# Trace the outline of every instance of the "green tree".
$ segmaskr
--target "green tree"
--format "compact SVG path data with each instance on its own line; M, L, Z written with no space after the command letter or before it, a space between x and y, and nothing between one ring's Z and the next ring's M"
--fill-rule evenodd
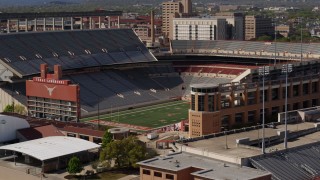
M146 147L144 143L138 140L136 137L131 136L129 137L119 141L113 141L107 144L105 148L103 148L100 154L100 160L103 161L107 160L109 161L114 160L115 161L115 165L119 168L127 167L128 168L136 168L138 167L136 163L140 161L144 160L148 158L152 158L152 157L157 154L155 153L151 150L148 152Z
M263 35L259 37L258 36L257 41L272 41L273 39L273 37L268 35Z
M11 104L7 105L4 109L3 112L11 112L12 113L13 112L13 108L14 108L13 104L9 105Z
M111 133L109 131L108 133L108 128L107 130L106 129L103 137L102 140L101 148L105 148L107 145L108 144L111 142L112 142L113 138Z
M10 104L12 105L8 105L4 108L3 112L8 112L12 113L13 111L14 108L14 113L20 114L22 115L26 115L27 113L27 112L24 106L23 106L19 104Z
M70 174L75 174L81 172L83 170L80 159L78 157L74 156L69 160L67 170Z

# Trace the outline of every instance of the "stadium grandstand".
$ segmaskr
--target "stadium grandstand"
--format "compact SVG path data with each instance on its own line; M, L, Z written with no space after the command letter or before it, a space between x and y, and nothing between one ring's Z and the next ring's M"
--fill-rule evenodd
M271 42L242 41L217 41L195 40L173 40L171 43L171 53L177 55L196 54L204 56L215 56L238 57L246 58L265 59L272 59L276 57L279 60L297 60L320 59L320 43L301 43Z
M313 143L286 150L277 151L267 154L261 155L254 157L250 158L251 163L255 168L268 171L272 173L273 179L279 180L282 179L290 179L294 180L307 179L319 179L320 175L319 165L320 161L319 150L320 152L320 146L319 142L315 142L317 143Z
M282 64L278 63L274 68L269 59L238 59L231 57L197 56L185 54L186 59L170 56L166 61L159 57L159 61L144 45L134 32L129 29L106 29L98 30L43 32L8 34L0 36L0 81L2 81L0 88L0 94L2 98L0 105L1 109L13 102L27 108L28 116L66 121L77 120L90 121L101 120L147 127L147 129L168 125L187 120L188 106L184 103L161 104L176 100L186 100L190 102L191 84L214 84L222 95L215 109L223 111L232 108L246 106L250 110L249 105L260 104L259 94L250 93L248 103L244 96L238 97L228 96L235 90L243 90L242 84L246 83L246 88L261 92L256 88L261 87L259 71L262 61L270 66L270 75L265 78L271 89L267 91L269 100L275 94L278 105L282 96L279 89L272 91L273 84L283 82L284 76L281 72ZM289 82L292 82L294 87L291 91L299 90L300 94L305 93L313 88L312 93L318 92L318 74L320 66L317 60L309 60L305 62L293 62L293 71L289 76ZM231 126L236 123L260 122L258 110L253 114L247 114L228 117L229 121L221 120L223 126ZM291 105L290 109L314 105L318 105L319 99L312 97L308 102ZM300 87L295 86L298 81L302 82L311 77L315 83L309 89L304 85ZM282 112L283 107L275 108L270 106L268 112L269 116L277 111ZM155 109L159 115L158 117L154 117ZM305 75L304 80L298 77ZM114 115L103 115L110 112ZM247 94L244 90L241 94ZM149 105L149 109L143 107ZM39 90L39 94L34 92ZM126 110L121 114L121 110ZM144 109L136 109L140 107Z
M0 66L2 70L0 76L2 82L0 90L3 98L1 105L2 109L14 99L15 104L19 104L27 108L29 106L28 113L32 116L44 118L64 120L88 117L100 113L108 112L114 109L126 109L179 99L188 95L190 84L197 82L208 82L225 83L230 82L236 77L248 69L244 66L240 68L234 65L218 64L198 67L200 73L194 68L188 73L181 71L182 66L176 63L173 67L171 62L159 62L148 50L132 30L126 29L110 29L106 30L65 31L51 32L41 32L10 34L0 36ZM72 85L78 85L80 90L79 98L81 115L77 116L75 112L78 106L76 100L59 102L49 100L51 95L49 91L51 86L51 93L65 94L65 90L53 90L60 82ZM26 80L41 83L47 83L43 90L46 96L40 97L31 97L26 88ZM49 72L43 76L39 69L42 64L47 64L46 68L41 70ZM53 70L54 65L58 65L62 72ZM55 103L59 103L60 108L56 109ZM47 101L52 102L48 106ZM46 114L40 111L48 111ZM50 109L45 109L47 105ZM66 117L58 117L62 115Z

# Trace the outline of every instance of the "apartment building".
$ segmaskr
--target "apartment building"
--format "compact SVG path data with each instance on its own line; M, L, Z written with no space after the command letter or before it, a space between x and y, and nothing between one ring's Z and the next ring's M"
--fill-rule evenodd
M227 24L225 19L209 18L174 18L173 21L173 30L172 28L173 36L172 40L226 40L227 36L226 32L226 28Z
M180 0L178 1L173 1L163 2L162 5L162 31L165 37L172 38L172 22L173 18L183 17L187 17L191 15L192 11L192 4L191 0Z
M263 35L273 35L274 33L274 27L272 23L272 19L270 18L259 16L255 16L251 15L245 17L245 40L249 40L257 38Z
M263 111L262 107L263 97L265 104L265 116L267 121L276 120L278 113L285 111L286 85L284 76L281 72L281 69L274 69L268 79L266 79L264 89L261 78L257 72L253 72L250 76L252 76L252 82L242 83L208 84L200 84L192 85L191 98L191 106L189 112L189 137L195 137L220 132L222 127L229 129L236 126L242 126L246 124L252 124L261 123ZM299 72L289 76L287 86L288 110L296 110L302 108L306 108L319 105L320 79L319 74L307 75L305 74L314 70L303 66L294 68Z

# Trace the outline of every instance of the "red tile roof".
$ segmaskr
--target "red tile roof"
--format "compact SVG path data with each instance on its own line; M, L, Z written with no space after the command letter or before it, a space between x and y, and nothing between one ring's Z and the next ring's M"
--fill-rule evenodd
M95 130L86 128L75 127L71 126L66 126L62 128L59 129L62 131L70 132L74 133L78 133L84 135L88 135L98 137L103 137L104 133L104 131Z
M44 125L46 126L33 127L29 128L21 129L17 131L19 133L25 138L28 140L38 139L40 138L52 136L64 136L55 126L51 125Z

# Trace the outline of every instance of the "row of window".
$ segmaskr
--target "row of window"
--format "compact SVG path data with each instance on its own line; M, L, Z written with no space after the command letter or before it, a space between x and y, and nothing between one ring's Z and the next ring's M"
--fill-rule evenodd
M307 108L311 106L317 106L318 104L318 99L313 99L312 101L308 101L308 100L301 102L303 103L296 102L298 103L288 104L287 107L288 111L293 110L295 110L303 108ZM235 116L235 122L239 124L243 123L244 118L244 114L243 112L241 113L236 113ZM276 106L269 109L267 107L265 110L265 115L268 114L268 111L271 110L271 114L276 114L280 112L280 106ZM257 111L248 111L248 122L254 122L255 116L257 115ZM222 125L227 125L229 124L231 120L231 116L230 115L226 115L221 118ZM263 110L261 108L259 114L260 115L260 119L262 119ZM284 111L285 107L284 104L282 108Z
M161 177L162 179L162 172L154 171L153 174L154 177ZM174 179L174 175L170 174L165 174L165 179L172 180ZM151 171L146 169L143 169L143 174L146 175L151 175Z

